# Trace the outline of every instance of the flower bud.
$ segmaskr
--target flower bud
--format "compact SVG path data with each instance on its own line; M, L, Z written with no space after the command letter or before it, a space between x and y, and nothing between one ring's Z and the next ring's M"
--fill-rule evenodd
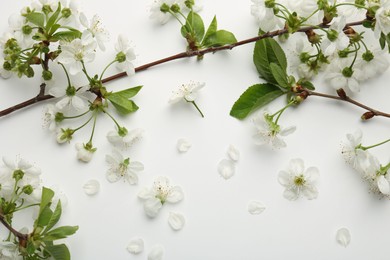
M173 13L177 13L180 12L180 6L177 4L173 4L170 8L170 9Z
M51 71L47 70L43 70L42 73L42 78L46 81L51 80L53 75Z
M346 100L347 98L346 91L345 93L344 89L341 88L337 90L337 93L339 97L343 100Z
M366 61L369 62L374 59L374 55L371 51L367 50L366 52L362 54L363 61L364 60Z
M54 11L52 10L51 6L46 4L47 5L43 5L42 10L43 13L48 14Z
M193 0L187 0L184 2L186 7L190 9L192 9L193 5L195 5L195 1Z
M33 68L30 66L28 66L24 73L28 78L30 78L34 77L34 73L35 75Z
M7 71L11 71L12 67L11 63L7 61L6 60L3 64L3 69Z
M315 33L313 29L305 31L306 36L307 34L308 41L312 44L317 44L321 42L321 36Z
M27 185L22 188L22 192L28 195L32 194L33 190L34 190L32 186L31 185Z
M28 35L30 35L32 32L32 27L28 25L24 25L22 28L22 30L23 34Z
M126 56L123 52L119 52L116 56L116 60L120 63L124 62L125 60L126 62Z
M160 11L164 13L165 13L169 12L170 8L166 3L163 3L160 8Z
M368 120L374 117L375 115L375 113L370 111L365 113L361 116L362 121L363 120Z
M61 12L63 17L65 18L69 18L71 16L72 12L70 8L64 8Z
M16 182L22 179L23 179L24 175L24 172L23 171L18 169L19 170L15 170L13 173L13 176L12 176L16 181Z
M59 123L63 121L64 119L64 114L60 112L57 112L55 115L55 122Z

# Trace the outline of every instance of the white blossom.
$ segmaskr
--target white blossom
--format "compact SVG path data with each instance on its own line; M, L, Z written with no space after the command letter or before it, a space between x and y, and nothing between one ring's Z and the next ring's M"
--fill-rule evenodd
M173 230L181 230L183 227L185 223L185 219L183 215L180 213L174 212L170 212L169 215L168 222L170 226Z
M375 26L374 33L377 38L380 38L381 34L382 33L386 35L390 34L390 1L386 0L381 0L381 4L379 8L375 13L375 22L376 20Z
M56 102L56 106L60 111L74 109L77 111L86 111L88 108L86 97L84 95L86 92L88 88L87 87L83 87L77 88L73 86L68 86L66 89L62 86L57 86L59 87L54 87L50 89L49 90L49 94L57 98L61 98L60 100Z
M329 56L337 52L338 51L343 50L348 47L349 43L349 39L347 35L343 32L343 30L346 24L346 19L343 15L342 17L336 18L332 24L330 26L328 30L327 36L322 42L321 47L323 50L325 56Z
M88 20L84 13L80 13L80 23L87 29L83 31L81 40L83 44L89 45L90 44L96 42L101 50L104 51L105 47L104 43L109 41L109 34L107 30L103 27L99 16L98 15L94 15L90 22Z
M55 131L57 128L58 122L56 122L56 115L61 111L55 105L51 104L47 104L44 108L43 122L43 126L51 131Z
M27 22L25 17L24 17L19 14L14 14L10 16L8 20L9 26L13 33L13 38L15 38L20 46L22 47L20 48L26 48L31 47L34 42L34 40L32 40L33 30L31 26L31 32L27 35L24 30L24 26L29 26Z
M279 183L285 188L283 195L286 199L290 200L294 200L298 199L302 194L309 200L317 198L318 194L318 190L315 186L315 183L319 177L319 173L317 167L310 167L305 170L304 163L302 159L292 159L287 170L283 170L279 172L278 179Z
M84 162L90 162L96 149L95 147L94 149L90 143L85 144L81 143L77 143L75 146L77 151L77 159Z
M113 150L112 155L106 155L106 162L110 164L110 167L106 175L108 182L116 182L123 178L126 181L130 184L134 185L138 183L138 173L144 170L144 166L141 162L135 161L130 160L130 158L124 158L122 154L117 150Z
M122 127L122 128L108 132L107 137L108 141L115 146L118 146L125 149L131 147L131 146L142 138L144 131L143 129L139 128L134 129L130 131L127 131L127 129Z
M372 54L373 58L369 60L368 60L363 57L363 58L358 60L356 65L361 71L365 71L362 74L362 80L367 80L376 76L384 72L388 69L389 65L389 62L386 51L378 48L372 48L368 54ZM364 55L367 53L363 54Z
M137 238L132 238L127 247L128 252L132 253L133 254L137 254L141 253L144 249L144 243L143 239L136 237Z
M51 11L52 12L56 11L56 10L58 6L58 1L50 0L34 0L31 5L33 9L34 9L39 12L43 11L43 8L46 7L50 7Z
M204 87L205 83L191 81L190 83L181 85L178 90L174 91L172 95L169 100L169 103L173 104L179 102L180 100L184 100L188 102L194 102L198 95L198 91Z
M118 40L115 46L115 49L117 53L117 59L118 63L116 65L119 70L124 71L129 75L129 76L134 74L135 73L135 69L133 64L134 63L130 62L136 58L133 48L130 45L129 40L123 35L118 35Z
M346 162L350 164L352 167L358 171L361 171L367 158L368 154L368 152L362 149L361 150L361 146L362 138L363 134L361 130L357 130L354 134L348 134L346 135L347 139L347 141L343 142L342 147L342 154Z
M94 195L98 193L100 189L100 184L98 180L95 180L94 179L87 181L83 186L83 188L84 192L88 195Z
M250 201L248 205L248 212L253 215L258 215L262 213L266 208L266 207L262 202L258 201Z
M75 75L83 70L82 62L87 63L94 61L95 56L96 42L94 41L84 44L81 39L76 39L70 42L63 42L61 45L61 52L58 57L58 61L63 64L69 66L69 70L70 74Z
M218 171L221 176L226 180L231 178L235 173L235 165L233 160L227 159L222 159L218 164Z
M261 29L266 32L275 29L276 26L280 26L282 24L281 22L274 14L273 8L269 8L265 5L266 0L252 0L251 11L252 16L254 16Z
M19 250L19 246L16 244L12 242L6 241L0 241L0 259L3 260L21 260L24 258L20 255Z
M10 78L12 76L12 72L4 69L3 66L3 65L5 61L2 55L3 51L0 47L0 77L2 77L4 79Z
M382 167L378 159L374 156L370 154L369 153L368 159L368 163L363 169L363 175L364 179L368 180L371 186L371 189L375 192L377 192L384 195L390 195L390 176Z
M347 247L349 244L351 240L351 236L350 231L346 228L339 228L341 229L337 230L336 237L336 241L341 245L345 247Z
M259 113L254 117L253 122L256 128L257 132L253 137L255 144L259 145L270 144L274 148L281 148L286 147L286 142L280 137L286 136L292 133L296 130L296 126L291 126L283 129L280 125L276 124L268 119L269 114L266 110L263 114Z
M170 185L170 180L166 177L161 176L156 178L152 187L150 188L144 188L138 193L138 197L143 201L144 210L147 216L152 217L156 217L163 204L167 202L170 203L176 203L182 200L184 196L182 189L178 186L174 186Z
M163 259L164 251L164 247L161 245L154 245L148 255L147 260L161 260Z
M171 16L172 15L168 12L165 12L161 11L161 7L164 5L168 6L169 7L173 4L173 0L154 0L150 8L150 18L157 21L158 23L163 24L167 23L169 20Z
M293 1L288 1L289 9L290 9L295 12L301 17L306 17L310 15L318 8L317 1L309 0L295 0Z

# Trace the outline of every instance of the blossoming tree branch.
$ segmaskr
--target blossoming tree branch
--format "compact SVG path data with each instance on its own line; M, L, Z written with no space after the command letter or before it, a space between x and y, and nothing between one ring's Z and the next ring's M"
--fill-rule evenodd
M142 84L114 92L106 83L175 60L194 57L201 63L206 54L233 49L242 45L254 43L253 62L262 81L251 86L233 104L230 113L232 117L243 119L280 97L286 97L286 105L275 112L264 110L256 115L253 121L257 131L255 142L260 145L267 144L279 149L287 145L283 137L295 132L296 126L284 127L280 124L282 114L291 107L299 106L311 97L319 97L341 101L362 108L362 120L368 120L376 116L390 117L389 113L383 112L361 103L353 98L363 82L385 71L389 66L385 54L390 48L390 0L343 0L339 1L317 0L280 1L270 0L252 0L251 12L260 26L254 37L238 41L233 33L224 29L219 29L216 16L207 24L200 15L201 6L193 0L155 0L151 6L151 17L162 24L175 19L179 24L180 33L186 44L186 51L136 67L132 64L136 57L129 40L123 34L117 37L114 56L98 74L91 74L90 67L99 51L106 51L109 33L96 15L89 19L84 13L80 12L75 2L39 0L22 9L20 13L10 17L9 22L10 31L5 33L0 40L0 74L4 79L13 76L32 78L38 75L41 79L39 93L30 99L0 111L1 117L43 101L54 100L45 107L45 124L50 131L55 132L57 143L69 143L79 130L90 127L90 134L83 143L76 144L78 159L89 163L97 149L94 145L99 117L104 116L110 118L114 127L107 135L108 141L116 147L126 149L142 136L142 129L128 129L117 119L119 115L130 115L138 110L137 104L132 100L142 89ZM56 259L70 259L69 250L63 245L57 245L52 242L75 233L78 227L55 227L61 215L61 201L57 203L54 209L50 208L55 194L52 190L38 185L36 177L39 173L33 166L20 159L13 163L4 158L5 167L0 173L1 184L0 191L1 198L0 221L9 232L0 255L6 259L34 259L52 257ZM390 196L390 163L382 164L369 150L387 143L390 139L370 145L363 145L361 131L348 135L342 152L346 159L362 176L369 184L371 189L382 196ZM279 172L279 183L285 187L284 197L290 200L298 199L302 195L309 199L316 199L318 192L314 184L319 175L316 167L305 168L302 159L292 159L288 170ZM170 187L167 179L161 176L152 189L143 189L138 196L143 201L146 215L155 217L165 202L177 203L184 197L179 186ZM137 172L143 171L143 164L123 155L115 149L112 155L107 155L106 161L111 165L106 177L111 183L123 178L131 184L138 184ZM173 103L183 101L193 106L200 116L205 116L196 102L198 91L204 87L205 83L192 81L178 87L169 101ZM33 231L28 232L15 230L12 225L13 214L29 207L39 208L38 218L34 223ZM323 73L327 83L334 90L334 94L316 92L312 79ZM226 160L220 166L221 174L226 177L231 175L234 160ZM67 85L57 85L53 81L62 75L54 75L52 66L60 66ZM290 42L297 48L291 53L285 53L283 42ZM75 75L84 75L86 84L81 86L74 84ZM120 70L118 74L107 77L106 72L113 64ZM364 37L370 33L377 39L376 44L367 43ZM174 215L172 223L183 223L182 216ZM25 205L35 192L40 193L31 204ZM62 127L65 122L74 122L74 126Z

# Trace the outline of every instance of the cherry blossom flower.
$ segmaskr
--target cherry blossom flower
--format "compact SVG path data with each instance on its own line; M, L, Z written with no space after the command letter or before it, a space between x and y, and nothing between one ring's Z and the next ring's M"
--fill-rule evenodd
M0 259L3 260L22 260L23 258L20 254L18 245L12 242L6 241L0 241Z
M280 125L274 123L270 117L269 113L266 110L263 114L259 113L253 120L255 126L258 132L253 136L255 144L259 145L270 144L274 148L281 148L286 147L286 143L284 141L281 137L286 136L292 133L296 130L296 126L291 126L283 129Z
M362 59L359 59L356 65L360 70L365 72L362 75L362 80L367 80L376 76L382 73L387 70L389 66L389 62L387 57L386 55L386 51L378 48L372 48L371 50L364 53Z
M294 200L298 199L303 194L307 199L311 200L317 198L318 194L317 188L315 186L315 182L319 177L319 173L317 167L310 167L305 170L304 163L302 159L292 159L289 164L288 170L283 170L279 172L278 179L279 183L285 188L283 195L286 199L290 200Z
M97 149L92 146L92 143L88 142L87 144L79 143L78 142L75 146L77 151L77 159L84 162L90 162L93 156L93 155Z
M251 11L252 16L254 16L260 27L263 31L269 31L273 30L277 26L278 26L282 25L281 21L274 15L274 11L273 8L269 8L267 5L268 0L252 0Z
M44 107L44 111L43 120L44 121L43 126L51 131L56 131L58 123L58 115L62 114L58 108L58 107L52 104L49 104Z
M335 19L333 23L331 24L327 33L327 37L322 41L321 48L323 49L324 55L329 56L333 54L337 51L343 50L348 47L349 43L349 39L347 35L345 34L344 34L343 30L346 24L346 19L343 15L342 17Z
M137 254L141 253L144 249L144 243L143 239L137 237L132 239L131 240L127 247L128 252L132 253L133 254Z
M76 39L68 43L62 43L61 48L62 51L58 57L58 61L63 64L69 66L69 70L70 74L75 75L83 70L83 66L82 63L84 62L88 63L93 61L95 57L96 42L93 41L88 43L84 44L81 39Z
M205 83L191 81L190 83L181 85L178 90L174 91L170 99L169 98L169 103L173 104L174 103L178 102L183 99L188 102L194 102L198 95L198 91L204 87Z
M144 132L144 130L140 128L132 129L134 130L128 131L125 127L121 127L117 129L119 130L108 132L107 137L108 141L115 146L118 146L124 149L131 147L136 142L141 139Z
M131 48L130 44L127 38L123 35L118 35L118 40L115 46L115 50L117 51L116 59L118 62L116 65L119 70L124 71L129 75L129 76L134 74L135 72L134 66L131 61L135 59L136 57L133 48Z
M138 172L143 171L144 166L141 162L135 161L130 160L130 158L124 158L122 154L118 150L113 150L112 155L106 155L106 162L110 164L110 168L107 172L106 177L109 182L116 182L122 179L128 182L129 184L134 185L138 183Z
M54 87L49 90L49 94L53 96L61 99L56 103L56 107L61 111L68 109L68 110L73 109L77 111L85 111L89 108L88 107L86 99L83 95L87 90L89 88L85 87L77 88L73 86L69 86L65 88L61 86L57 86L59 87Z
M182 200L184 196L182 189L178 186L171 186L168 178L161 176L156 178L152 187L150 188L144 188L138 193L138 197L143 201L144 210L147 216L152 218L156 217L158 213L161 208L166 202L171 203L176 203Z
M346 135L347 139L347 141L342 143L342 154L346 162L350 164L352 167L358 171L361 171L364 164L364 163L368 157L368 152L362 149L361 150L361 145L362 137L363 135L361 130L357 130L354 134L348 134Z
M386 35L390 34L390 14L389 16L390 10L390 1L384 1L382 0L379 8L375 13L375 22L376 20L375 26L374 33L377 38L379 38L381 34L382 33Z
M9 26L13 33L13 38L15 38L20 46L23 48L27 48L32 46L34 40L32 40L33 30L32 26L31 26L26 22L26 18L22 16L19 14L14 14L10 16L8 20Z
M102 26L101 21L98 15L94 15L90 22L88 20L84 13L80 13L80 23L87 29L83 31L81 40L83 44L89 45L90 44L96 41L100 49L103 51L105 50L105 46L104 43L109 41L109 34L107 30Z
M150 8L150 18L154 20L155 20L161 24L164 24L168 22L171 16L170 12L169 14L169 9L172 4L173 4L173 0L154 0Z
M363 177L371 183L371 188L374 192L378 192L384 195L390 195L390 176L387 171L388 171L388 167L382 167L382 166L379 161L375 156L371 155L369 155L368 159L368 163L366 166L363 170Z

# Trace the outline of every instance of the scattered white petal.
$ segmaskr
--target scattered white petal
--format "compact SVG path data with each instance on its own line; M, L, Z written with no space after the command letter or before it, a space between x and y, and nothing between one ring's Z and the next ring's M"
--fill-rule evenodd
M188 151L191 147L191 143L187 140L182 138L177 141L177 147L178 151L183 153Z
M155 245L152 249L148 255L148 260L162 260L164 252L164 247L161 245Z
M100 185L99 181L93 179L86 182L83 187L84 191L87 195L94 195L98 193L100 189Z
M235 166L233 161L232 160L224 159L220 161L218 165L218 171L221 176L225 179L229 179L230 178L234 175L235 171Z
M230 145L228 149L228 152L227 153L230 159L234 161L238 161L240 157L240 153L237 148L232 145Z
M139 238L133 238L129 243L127 247L127 249L130 253L134 254L138 254L142 252L144 249L144 243L143 239Z
M258 215L262 213L266 208L266 207L262 202L256 201L251 201L248 205L248 212L253 215Z
M342 228L338 230L336 235L336 239L339 244L345 247L350 244L351 236L349 230L346 228Z
M185 223L185 219L183 215L179 213L175 212L170 212L168 220L169 225L170 225L173 230L181 230L183 227Z

